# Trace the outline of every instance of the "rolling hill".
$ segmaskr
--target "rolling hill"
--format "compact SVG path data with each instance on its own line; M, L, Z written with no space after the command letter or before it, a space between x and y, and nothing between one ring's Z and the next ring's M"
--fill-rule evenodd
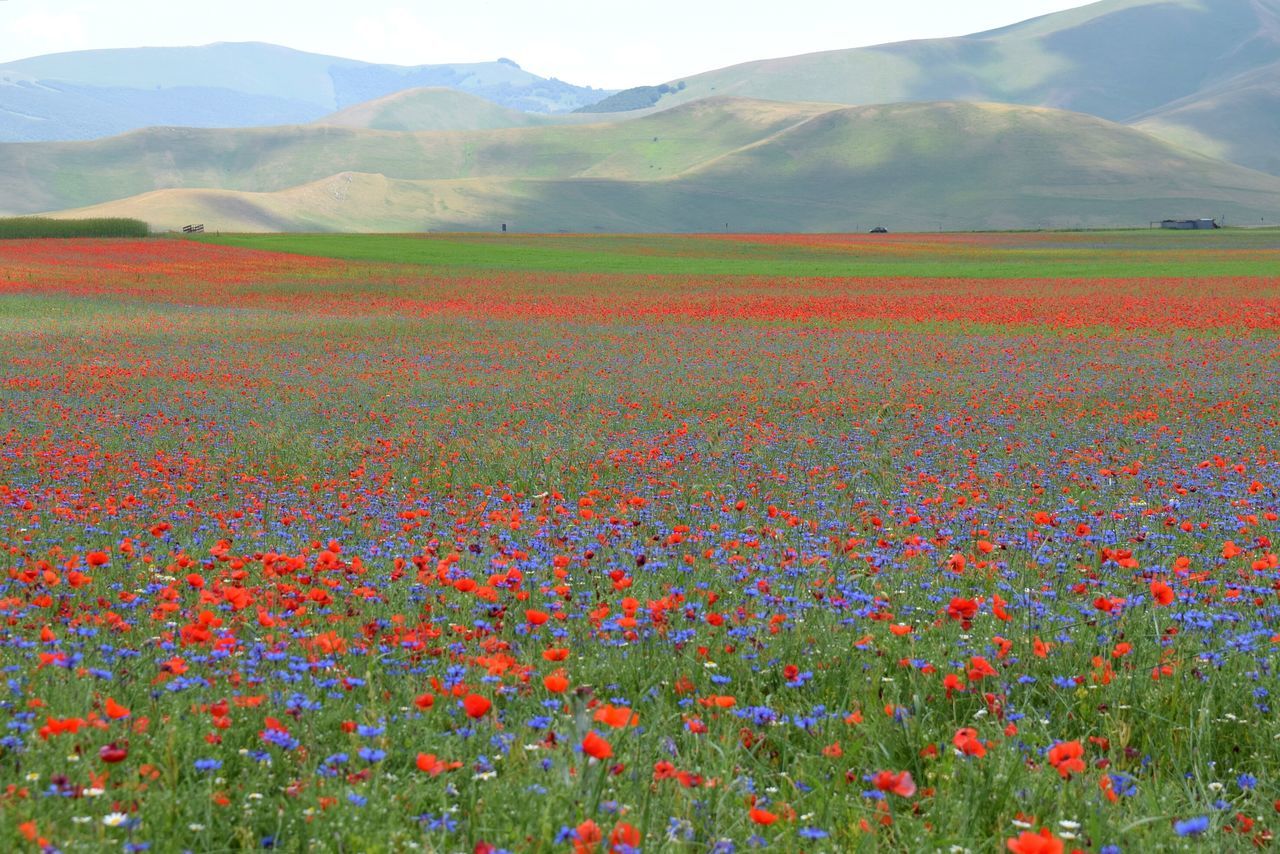
M540 113L566 112L604 98L609 93L527 73L511 60L469 64L402 66L367 63L256 43L225 43L198 47L168 47L86 51L49 55L0 64L0 141L52 141L96 138L151 126L240 127L308 122L354 105L406 90L427 87L446 88L475 95L507 109Z
M1243 74L1151 113L1134 123L1135 127L1190 149L1274 174L1280 174L1280 83L1280 61L1257 70Z
M643 116L654 111L632 111L617 115L599 115L580 113L544 113L524 112L503 107L478 96L446 88L425 87L396 93L352 106L317 120L312 124L339 127L411 132L496 129L596 123L613 119L623 120Z
M1146 127L1187 143L1193 138L1167 129L1177 127L1194 130L1201 148L1215 149L1241 163L1273 169L1275 137L1253 131L1255 126L1273 126L1276 115L1274 95L1233 98L1232 91L1242 85L1258 86L1253 74L1266 78L1270 93L1275 93L1275 64L1280 61L1280 0L1108 0L977 35L826 52L752 62L661 84L623 92L585 108L595 111L650 106L672 106L715 95L852 104L961 100L1043 106L1086 113L1122 123L1148 120ZM1230 115L1244 109L1248 128L1240 129L1238 120L1221 126L1213 118Z
M712 98L624 123L472 132L415 134L331 128L187 133L189 145L164 144L151 132L101 142L65 145L60 153L27 151L24 158L0 156L0 198L15 199L11 187L44 198L130 197L79 206L64 215L138 215L162 229L199 221L216 230L416 231L434 229L493 229L504 221L524 231L710 231L842 231L881 223L897 230L1139 225L1163 216L1226 216L1235 223L1280 217L1280 179L1185 151L1140 132L1082 114L1037 108L960 102L853 107Z
M256 192L284 190L344 172L378 173L392 179L423 180L506 177L549 179L579 177L642 179L666 177L756 142L826 110L831 106L713 99L629 121L579 126L502 129L490 131L410 133L318 126L218 130L157 128L96 141L72 143L14 144L0 146L0 210L13 214L80 207L167 188L213 188Z
M314 124L340 127L409 132L461 130L484 130L532 126L539 123L539 117L534 114L510 109L470 94L440 87L425 87L395 93L358 104L319 119Z

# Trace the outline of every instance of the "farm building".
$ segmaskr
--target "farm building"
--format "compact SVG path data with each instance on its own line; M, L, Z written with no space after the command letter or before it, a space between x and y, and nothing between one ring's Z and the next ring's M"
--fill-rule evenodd
M1216 229L1221 227L1216 220L1209 218L1203 218L1199 219L1180 220L1168 219L1162 221L1160 226L1164 229L1183 230L1205 230Z

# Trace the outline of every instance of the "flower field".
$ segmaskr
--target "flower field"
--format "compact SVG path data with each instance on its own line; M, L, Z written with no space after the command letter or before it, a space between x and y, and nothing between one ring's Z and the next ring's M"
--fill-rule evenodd
M805 237L248 237L214 241L0 241L0 836L19 851L751 851L1151 852L1269 850L1280 827L1280 365L1280 232Z

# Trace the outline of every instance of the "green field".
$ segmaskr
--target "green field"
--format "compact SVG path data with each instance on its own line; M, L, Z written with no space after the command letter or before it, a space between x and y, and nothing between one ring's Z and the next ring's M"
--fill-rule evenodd
M768 242L688 236L410 235L231 234L198 239L224 245L366 262L420 265L457 270L475 269L665 275L799 277L920 277L989 279L1226 276L1271 276L1269 253L1261 262L1256 251L1273 251L1279 238L1275 229L1175 232L1155 230L972 236L972 242L949 246L928 235L854 236L835 245L779 246Z

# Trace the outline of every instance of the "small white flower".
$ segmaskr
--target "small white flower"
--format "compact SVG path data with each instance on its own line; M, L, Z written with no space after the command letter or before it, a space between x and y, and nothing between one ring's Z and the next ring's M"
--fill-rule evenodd
M92 818L88 816L73 816L71 820L76 824L85 824L91 822Z
M1022 829L1030 829L1033 825L1030 823L1019 819L1015 819L1011 822L1014 826Z
M96 787L85 788L82 793L85 797L95 798L104 794L104 789Z
M1058 822L1059 826L1067 830L1078 830L1081 826L1079 822L1071 820L1065 820L1065 819Z
M102 822L106 827L118 827L124 824L128 818L126 814L118 812L113 812L103 817Z
M29 782L37 782L40 778L40 774L37 772L31 772L25 775L25 780Z
M80 756L72 754L67 756L66 759L67 762L80 762Z
M206 829L205 825L197 823L193 823L188 825L189 831L197 833L202 832Z

